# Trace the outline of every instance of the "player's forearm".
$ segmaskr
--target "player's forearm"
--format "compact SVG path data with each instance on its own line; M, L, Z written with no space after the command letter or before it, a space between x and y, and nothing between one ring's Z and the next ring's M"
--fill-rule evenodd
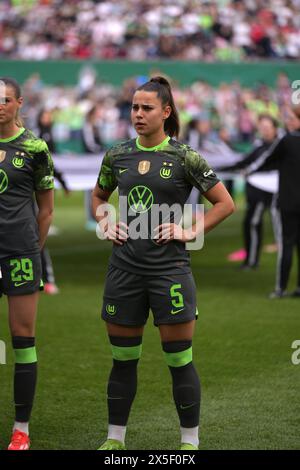
M39 244L41 249L42 249L45 243L48 233L52 221L53 215L53 210L49 209L50 210L43 210L38 213L37 220L39 231Z
M107 214L105 210L104 210L106 203L107 205L107 200L101 198L97 196L93 195L92 198L92 209L93 215L97 222L100 222L107 217Z
M207 233L229 216L234 212L235 208L233 201L229 199L229 201L215 203L213 207L205 214L204 219L204 233Z

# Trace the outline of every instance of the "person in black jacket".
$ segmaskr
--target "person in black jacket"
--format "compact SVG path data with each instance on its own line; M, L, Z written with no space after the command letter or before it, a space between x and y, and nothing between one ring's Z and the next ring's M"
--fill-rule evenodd
M274 163L279 170L279 184L278 205L280 213L280 223L278 235L278 240L279 244L277 266L276 286L274 291L270 294L270 298L281 298L287 295L286 290L288 283L292 262L293 250L296 245L298 253L298 277L296 290L290 295L300 298L300 188L299 184L300 176L300 105L293 108L292 112L289 116L286 124L288 131L278 143L248 168L247 173L249 174L266 164Z
M59 294L59 290L56 284L52 260L48 249L45 245L41 251L42 273L42 277L44 285L44 293L51 295ZM42 109L39 114L37 120L37 125L38 133L39 137L45 140L51 153L56 153L56 147L54 139L52 130L53 126L53 116L51 111L46 109ZM62 173L58 169L54 167L54 178L58 180L65 194L65 195L69 195L70 191L67 185Z
M273 162L265 164L256 172L247 178L246 185L246 205L247 207L243 222L243 226L244 246L246 254L245 259L240 267L242 269L254 269L258 266L263 236L263 216L266 209L271 209L275 239L277 238L277 221L278 217L276 205L278 186L278 173ZM219 168L218 171L242 171L258 160L267 152L276 147L282 135L277 127L277 123L271 116L263 114L258 118L258 130L261 137L254 142L253 149L245 158L233 165Z

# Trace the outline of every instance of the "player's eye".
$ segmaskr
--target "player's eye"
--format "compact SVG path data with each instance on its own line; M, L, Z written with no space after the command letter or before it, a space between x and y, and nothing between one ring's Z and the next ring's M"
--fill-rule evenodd
M138 110L139 108L139 106L137 105L132 105L132 109L134 110Z

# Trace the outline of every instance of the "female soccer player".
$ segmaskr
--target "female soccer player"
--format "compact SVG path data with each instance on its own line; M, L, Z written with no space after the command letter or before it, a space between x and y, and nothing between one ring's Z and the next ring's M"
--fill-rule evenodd
M203 158L189 147L171 138L179 134L179 121L170 86L167 80L162 77L155 77L137 89L133 98L131 118L139 137L111 148L104 157L97 184L93 193L93 208L98 221L105 230L106 238L113 241L114 245L107 276L101 317L106 321L113 357L113 365L108 384L108 400L109 424L107 440L99 449L125 449L125 432L130 409L135 396L137 385L137 365L141 354L143 330L151 307L154 317L154 324L158 326L166 361L171 373L173 385L173 395L181 426L181 449L198 449L199 442L198 433L200 406L200 382L192 361L192 341L197 313L195 284L191 273L189 257L184 244L196 238L201 227L193 225L192 230L181 230L175 208L173 215L165 217L152 233L150 228L151 214L157 205L171 206L175 204L182 208L193 186L197 187L214 206L205 214L204 231L210 230L233 212L234 205L230 195ZM104 213L99 216L99 209L104 208L112 192L118 185L119 193L127 203L128 225L123 222L122 215L118 224L113 225ZM143 238L138 238L130 233L138 216L142 221Z
M29 420L33 404L37 375L37 358L35 346L35 325L41 277L41 264L40 251L45 241L52 217L53 207L53 163L47 146L44 141L35 137L29 130L25 129L19 117L19 113L23 100L19 85L12 78L0 78L0 265L1 271L0 294L6 294L8 299L9 323L15 355L14 398L16 415L9 450L28 450L30 446L29 431ZM39 210L36 218L34 211L34 192Z

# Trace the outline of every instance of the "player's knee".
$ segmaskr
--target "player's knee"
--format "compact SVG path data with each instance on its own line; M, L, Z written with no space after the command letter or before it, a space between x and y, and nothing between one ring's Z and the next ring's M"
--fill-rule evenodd
M142 350L142 336L132 337L125 337L109 336L111 347L113 360L121 363L125 366L128 361L138 361L141 356Z
M142 337L120 337L110 336L113 360L113 365L110 376L108 386L108 396L114 397L121 396L129 397L135 394L137 379L137 366L142 350Z

